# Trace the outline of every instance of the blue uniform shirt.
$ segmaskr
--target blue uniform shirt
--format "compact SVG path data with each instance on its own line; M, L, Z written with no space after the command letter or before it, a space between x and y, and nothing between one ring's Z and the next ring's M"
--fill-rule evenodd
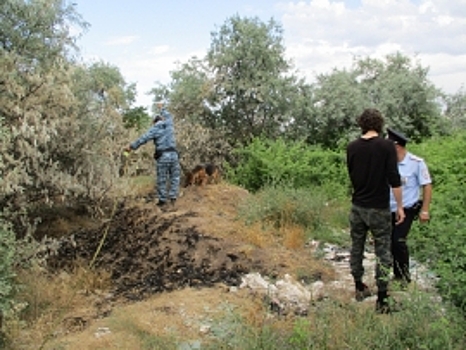
M420 195L420 187L431 183L431 178L427 167L423 159L416 156L408 152L407 152L403 160L398 163L398 167L402 184L403 207L406 208L412 207L418 200ZM397 208L396 202L394 198L393 191L390 191L390 207L392 212L395 212Z

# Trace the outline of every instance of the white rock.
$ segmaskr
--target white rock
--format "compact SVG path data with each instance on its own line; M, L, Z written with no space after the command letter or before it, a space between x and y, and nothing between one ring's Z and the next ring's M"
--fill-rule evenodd
M111 334L111 332L109 328L107 327L100 327L96 329L98 330L94 333L94 334L96 338L100 338L106 335Z

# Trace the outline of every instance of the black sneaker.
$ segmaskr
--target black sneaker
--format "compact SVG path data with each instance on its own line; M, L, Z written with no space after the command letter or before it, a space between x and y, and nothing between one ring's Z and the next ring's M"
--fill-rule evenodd
M364 300L364 299L369 297L372 296L372 293L367 285L361 282L361 283L357 285L355 293L355 300L359 302Z
M391 313L391 309L389 304L388 299L377 299L375 309L377 314L389 314Z
M167 203L165 201L161 201L159 200L156 205L160 208L164 208L162 207L166 206Z

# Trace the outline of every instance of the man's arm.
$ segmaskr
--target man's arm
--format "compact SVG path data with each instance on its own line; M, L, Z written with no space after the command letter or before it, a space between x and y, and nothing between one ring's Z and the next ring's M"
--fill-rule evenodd
M422 200L423 202L422 207L419 213L419 219L421 223L429 221L430 218L429 211L432 195L432 182L430 174L427 166L424 160L420 159L418 171L418 179L419 183L422 188Z
M392 188L394 197L397 205L396 217L396 221L395 224L397 225L403 222L405 218L404 207L403 209L402 198L402 187L401 186Z
M141 136L135 141L129 144L129 146L125 148L125 151L129 152L137 149L142 145L146 143L151 140L153 140L160 136L162 132L161 128L156 124L155 124L144 134Z
M423 204L421 210L419 214L419 218L421 222L426 222L430 220L429 209L430 205L432 196L432 186L431 184L427 184L422 186L423 190L423 195L422 200L423 198Z

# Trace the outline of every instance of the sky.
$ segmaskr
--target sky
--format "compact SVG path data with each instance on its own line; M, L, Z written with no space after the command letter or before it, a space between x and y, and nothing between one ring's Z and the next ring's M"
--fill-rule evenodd
M428 80L448 94L457 93L466 83L466 0L322 0L300 1L260 0L73 0L77 11L90 26L82 35L78 42L83 60L88 63L103 61L118 67L127 83L136 83L138 94L136 105L149 107L152 99L146 93L158 83L167 84L170 80L170 72L193 57L203 58L210 48L212 36L233 16L257 18L266 23L272 18L283 28L283 43L286 50L285 57L291 61L299 76L312 83L318 74L327 74L336 69L350 68L355 59L368 57L381 59L388 54L400 52L414 59L429 70Z

